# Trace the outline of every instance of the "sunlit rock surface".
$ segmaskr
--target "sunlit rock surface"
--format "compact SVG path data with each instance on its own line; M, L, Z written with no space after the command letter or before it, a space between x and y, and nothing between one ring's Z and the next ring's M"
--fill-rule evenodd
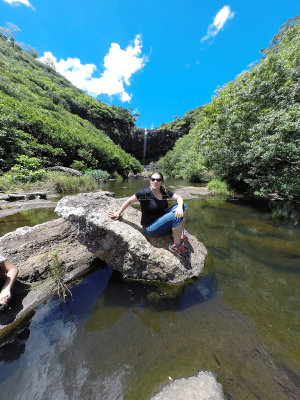
M19 268L18 280L13 287L12 292L12 299L10 303L10 308L0 314L0 339L12 329L22 322L23 317L28 318L33 312L34 307L51 294L56 292L57 285L51 276L50 270L53 263L52 256L56 253L63 269L65 273L64 281L67 282L89 271L95 259L94 255L88 251L86 247L78 242L77 237L77 230L72 224L62 219L58 219L31 227L23 227L16 230L5 235L0 238L0 254L13 263Z
M66 219L76 226L78 230L78 240L87 247L87 249L122 273L125 278L166 281L172 283L180 283L200 275L203 269L207 252L206 247L193 236L187 233L191 248L190 257L185 261L167 250L172 238L169 234L161 237L151 238L144 234L140 224L141 212L133 207L128 207L119 220L112 220L108 215L110 210L117 211L125 199L114 199L109 192L100 191L98 192L65 197L59 202L55 210L58 215Z
M210 372L204 371L200 371L197 376L175 380L171 383L164 387L161 391L151 398L151 400L219 400L224 400L224 397L222 387L216 380L215 376Z

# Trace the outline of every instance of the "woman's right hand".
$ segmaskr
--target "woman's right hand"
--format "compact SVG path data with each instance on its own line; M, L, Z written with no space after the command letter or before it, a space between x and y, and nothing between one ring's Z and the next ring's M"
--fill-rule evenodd
M109 217L113 219L119 219L120 215L118 212L110 211L109 212Z

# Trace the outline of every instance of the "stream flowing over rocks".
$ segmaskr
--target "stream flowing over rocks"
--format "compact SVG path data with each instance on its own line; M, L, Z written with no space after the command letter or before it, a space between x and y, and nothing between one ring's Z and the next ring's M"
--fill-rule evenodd
M89 251L122 273L123 277L132 279L145 280L158 280L178 284L199 276L203 270L207 253L206 247L192 235L186 234L191 248L190 257L185 260L170 252L168 248L172 240L169 234L159 237L149 237L144 233L140 224L141 212L131 206L126 209L119 220L113 220L108 215L109 211L119 209L125 199L115 199L110 192L99 191L95 193L80 194L75 196L68 196L59 201L55 210L57 214L70 222L78 228L78 241L85 245Z

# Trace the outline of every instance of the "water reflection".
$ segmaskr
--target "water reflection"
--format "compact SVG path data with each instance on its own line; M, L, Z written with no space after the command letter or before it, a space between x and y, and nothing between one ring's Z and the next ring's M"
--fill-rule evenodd
M176 313L194 305L207 301L213 296L214 290L214 279L212 275L202 276L189 285L180 289L174 286L173 293L169 285L165 285L165 292L163 283L158 286L133 282L123 281L119 272L113 272L108 285L96 304L94 309L89 319L86 324L86 330L91 331L96 330L101 331L116 323L123 315L129 311L136 315L144 325L148 327L154 333L158 333L162 327L161 319L165 319L168 323L174 323L178 318Z
M0 219L0 237L7 233L15 230L18 228L25 226L32 226L54 219L59 218L54 212L54 208L42 208L40 209L28 210L11 215Z
M243 202L232 202L209 199L204 199L200 201L188 201L190 217L188 227L206 245L213 257L213 268L215 272L218 284L218 291L223 294L224 300L234 309L244 312L259 328L268 340L273 339L276 344L276 352L288 352L290 357L300 361L299 343L300 337L300 245L300 229L291 223L279 223L273 220L271 214L256 209Z

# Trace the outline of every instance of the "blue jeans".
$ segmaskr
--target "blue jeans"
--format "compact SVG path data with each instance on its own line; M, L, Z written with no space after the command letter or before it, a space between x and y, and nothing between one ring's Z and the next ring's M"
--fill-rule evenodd
M147 226L143 228L145 233L150 236L160 236L170 231L174 228L181 224L184 218L183 217L179 218L176 218L175 214L176 213L172 211L177 208L178 204L172 205L174 206L169 207L164 211L164 215L163 215L155 220L154 222ZM185 203L183 203L183 211L186 211L188 209Z

